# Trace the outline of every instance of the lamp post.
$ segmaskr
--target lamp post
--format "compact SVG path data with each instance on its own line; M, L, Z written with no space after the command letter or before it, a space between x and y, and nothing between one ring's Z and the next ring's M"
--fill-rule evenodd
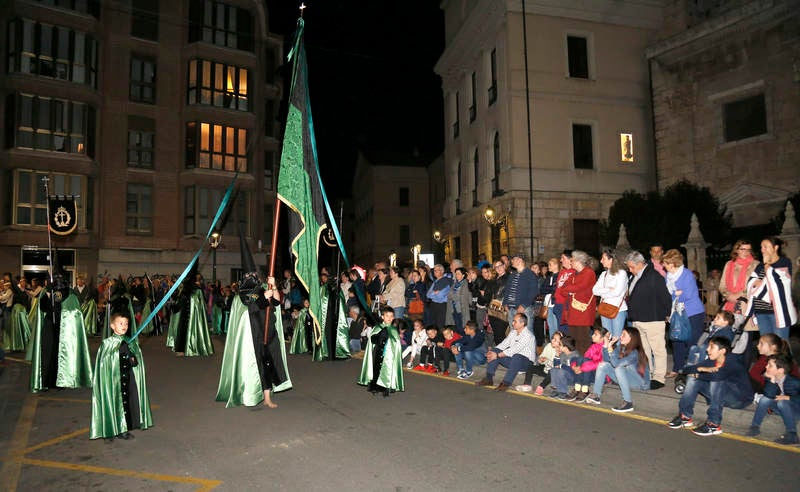
M212 284L216 284L217 253L217 249L220 245L222 240L222 235L219 231L214 231L209 238L209 243L212 250Z
M509 216L507 211L503 210L499 213L490 206L488 206L484 212L483 216L487 223L489 223L493 228L498 227L505 232L507 242L509 251L510 251L510 241L508 224L509 220Z
M440 245L443 256L445 261L449 260L448 259L449 253L449 242L448 238L443 235L439 230L434 230L433 237L434 241Z

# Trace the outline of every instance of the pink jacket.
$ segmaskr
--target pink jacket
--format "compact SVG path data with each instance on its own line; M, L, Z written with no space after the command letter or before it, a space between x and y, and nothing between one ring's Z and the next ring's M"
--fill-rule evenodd
M588 372L595 371L602 360L602 354L603 344L599 343L593 343L587 350L584 355L584 361L581 365L580 368L582 372Z

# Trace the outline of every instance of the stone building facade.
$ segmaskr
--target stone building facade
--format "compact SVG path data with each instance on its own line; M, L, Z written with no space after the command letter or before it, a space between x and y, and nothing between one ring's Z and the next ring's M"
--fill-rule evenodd
M0 203L0 266L16 274L46 276L48 245L42 177L49 176L51 193L80 195L78 231L56 242L68 272L127 274L179 273L202 244L220 200L235 171L239 171L237 199L223 228L223 242L216 254L218 278L228 282L239 267L237 224L248 235L253 251L270 242L274 201L274 166L280 149L275 119L283 89L275 71L282 56L282 37L269 33L264 2L253 0L186 0L163 2L152 0L93 0L78 2L19 0L1 3L0 12L0 39L5 40L0 81L0 112L5 116L5 130L0 137L0 185L5 197ZM201 258L201 274L213 277L209 250ZM256 261L265 263L263 251Z
M670 0L666 2L663 28L658 32L659 40L647 48L646 54L652 75L652 82L658 185L662 189L681 178L709 188L732 213L735 226L749 226L766 223L783 209L787 196L800 190L800 2L795 0L713 1Z
M449 246L450 257L458 257L473 265L481 252L492 258L502 253L523 252L530 258L543 259L556 254L565 247L577 247L596 253L599 246L599 221L606 218L611 204L627 189L646 191L655 187L648 70L643 53L661 25L662 2L653 0L626 2L601 0L593 2L546 0L525 3L526 13L523 20L521 1L445 0L440 4L445 14L445 49L434 70L442 77L445 102L445 149L443 157L447 190L441 229ZM489 206L494 211L495 225L483 219Z

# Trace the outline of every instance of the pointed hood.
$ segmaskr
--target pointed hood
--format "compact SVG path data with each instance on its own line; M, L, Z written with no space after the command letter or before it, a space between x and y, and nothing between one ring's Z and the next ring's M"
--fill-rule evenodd
M239 291L242 296L243 301L252 294L257 293L261 285L259 277L259 272L247 243L241 230L239 230L240 248L241 262L243 277L240 283Z
M61 266L58 260L58 250L54 249L51 253L53 257L52 258L52 278L53 284L52 286L54 290L62 290L70 288L67 282L67 275Z

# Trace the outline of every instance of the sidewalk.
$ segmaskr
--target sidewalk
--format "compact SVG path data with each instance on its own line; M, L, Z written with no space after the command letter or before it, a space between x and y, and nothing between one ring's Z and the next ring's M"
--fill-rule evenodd
M541 399L556 404L563 404L585 408L591 411L601 411L617 415L636 418L666 425L678 412L678 403L681 395L675 393L673 379L668 379L665 386L659 390L633 391L633 397L635 410L631 413L617 414L610 409L622 401L618 386L610 384L604 385L601 405L561 401L545 396L538 396L531 392L521 392L511 389L506 392L514 395ZM722 427L724 434L738 435L745 440L755 440L770 446L800 452L800 447L774 444L773 440L785 432L782 419L777 415L768 415L761 426L761 435L756 438L745 437L744 433L749 429L755 408L754 404L740 411L724 407ZM405 372L471 385L485 377L486 365L473 367L474 375L465 381L456 378L456 370L446 377L404 368ZM707 404L701 395L695 405L694 422L700 426L706 419ZM505 375L505 368L499 366L494 378L495 387ZM515 379L512 388L523 383L524 373L519 373ZM533 390L543 378L534 375L532 384ZM494 387L476 387L476 391L494 391ZM544 394L549 394L550 388L546 388ZM454 363L450 369L455 369Z

